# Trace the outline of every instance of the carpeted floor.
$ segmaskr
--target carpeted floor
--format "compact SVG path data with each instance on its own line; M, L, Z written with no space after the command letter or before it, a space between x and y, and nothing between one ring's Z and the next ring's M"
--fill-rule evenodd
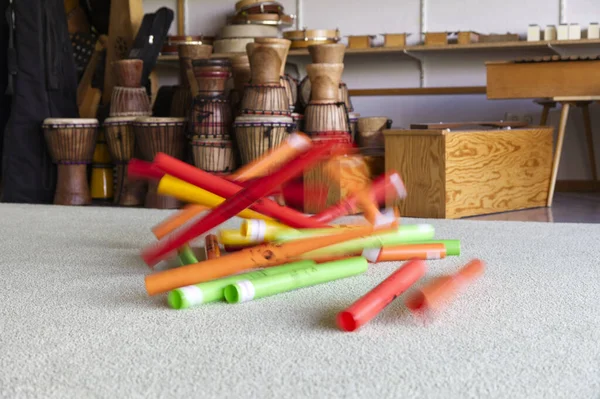
M238 305L214 304L180 312L167 307L164 296L150 298L145 294L143 277L150 271L137 256L141 248L154 240L149 229L169 215L170 211L7 205L0 205L2 247L0 266L0 396L8 398L164 398L272 398L297 397L326 398L456 398L598 398L600 390L600 225L402 219L404 223L426 222L435 225L438 237L462 239L462 257L430 262L427 279L454 270L476 256L488 262L485 275L441 313L425 322L406 313L400 297L372 322L355 333L343 333L334 326L335 315L395 270L399 264L373 264L365 275Z

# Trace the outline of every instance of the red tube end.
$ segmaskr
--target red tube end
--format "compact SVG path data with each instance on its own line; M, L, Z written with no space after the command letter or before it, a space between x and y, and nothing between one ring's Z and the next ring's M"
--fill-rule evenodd
M160 180L166 173L152 163L138 159L133 159L129 160L127 171L129 179L141 179Z
M344 331L350 332L354 331L358 329L358 325L351 312L345 311L341 311L337 316L337 324L340 329Z

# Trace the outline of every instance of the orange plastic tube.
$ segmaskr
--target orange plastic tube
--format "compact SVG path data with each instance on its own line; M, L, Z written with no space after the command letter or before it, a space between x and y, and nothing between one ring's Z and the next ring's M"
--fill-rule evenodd
M370 248L365 249L362 254L368 261L372 263L396 261L405 261L413 259L427 260L442 259L446 257L446 246L443 244L417 244L409 245L401 245L392 247Z
M360 328L374 318L397 297L403 293L425 274L426 268L425 262L421 260L411 260L398 269L378 285L346 309L338 314L337 319L337 323L340 329L351 332Z
M210 234L205 237L205 248L206 260L216 259L220 257L220 249L218 240L217 236L213 234Z
M222 257L159 272L146 276L145 283L147 293L152 296L174 289L232 275L250 269L274 266L285 264L298 255L311 251L371 234L376 231L383 231L390 230L389 226L367 226L359 228L346 230L338 234L321 237L317 241L313 237L281 244L267 243L248 248Z
M210 210L210 208L202 205L191 204L184 206L184 208L168 218L164 221L152 228L152 231L157 239L161 239L175 230L184 224L188 221L193 219L204 211Z
M281 145L266 153L263 156L244 166L228 177L228 180L237 181L244 181L255 178L262 177L271 171L273 171L282 165L286 163L311 147L312 143L311 139L306 135L300 132L295 132L290 135Z
M405 302L407 307L414 312L418 312L430 310L438 310L453 297L456 295L460 288L477 278L484 272L484 263L478 259L474 259L458 271L456 274L437 278L407 298Z

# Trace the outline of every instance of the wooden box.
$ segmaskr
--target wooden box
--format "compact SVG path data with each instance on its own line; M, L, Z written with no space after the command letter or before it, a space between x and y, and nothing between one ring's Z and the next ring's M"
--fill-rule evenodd
M383 46L386 47L394 47L401 48L406 47L407 41L407 36L406 32L401 34L384 34L384 42Z
M470 31L467 31L463 32L458 32L457 39L457 44L465 45L479 42L479 37L480 37L478 33Z
M443 46L448 45L448 33L446 32L428 32L426 33L425 34L425 40L424 44L427 46Z
M600 60L562 61L520 62L510 62L502 61L486 63L487 75L487 98L492 99L503 99L538 98L580 96L597 96L600 91Z
M536 127L508 129L487 129L480 127L469 130L425 129L395 130L384 130L385 144L385 163L387 171L395 170L400 174L405 183L408 194L407 198L389 206L397 205L402 216L426 218L445 218L449 219L546 206L551 175L553 148L553 127Z
M370 48L372 45L372 40L374 36L365 35L363 36L349 36L348 39L348 48L355 49L361 49Z

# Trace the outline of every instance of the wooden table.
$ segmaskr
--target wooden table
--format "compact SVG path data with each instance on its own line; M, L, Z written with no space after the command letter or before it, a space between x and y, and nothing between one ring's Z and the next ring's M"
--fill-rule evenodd
M591 121L589 110L589 105L596 101L600 102L600 96L564 96L562 97L555 97L535 100L535 102L543 106L543 109L540 122L541 125L547 125L549 111L560 103L561 109L556 147L554 152L552 173L549 191L548 202L548 206L552 205L556 182L564 140L569 113L572 105L581 108L588 150L588 154L593 181L598 181L596 161Z
M532 99L544 106L541 124L545 126L547 122L549 110L560 103L561 111L556 148L554 152L552 173L547 202L549 208L552 204L569 112L572 105L582 108L588 147L588 152L594 180L598 179L594 151L590 116L589 111L589 104L600 100L600 56L568 56L556 57L539 57L512 61L492 62L486 62L487 80L487 99Z

